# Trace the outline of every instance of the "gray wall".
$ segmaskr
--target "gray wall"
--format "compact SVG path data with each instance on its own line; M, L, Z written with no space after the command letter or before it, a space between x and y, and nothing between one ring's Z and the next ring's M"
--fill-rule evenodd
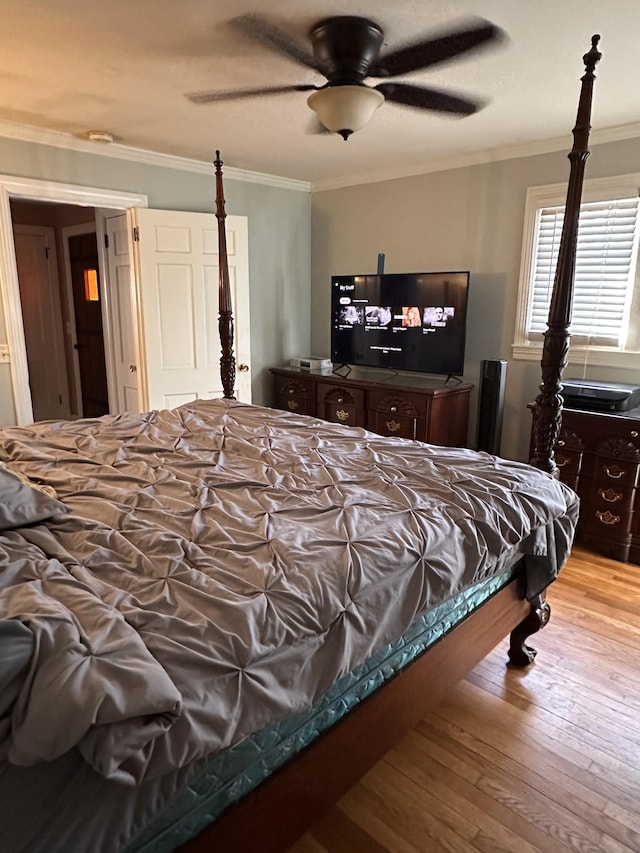
M312 193L312 218L311 349L315 355L330 354L330 275L375 272L378 252L386 253L385 272L470 269L471 277L464 379L475 384L468 441L474 446L480 360L498 358L508 359L505 420L501 453L507 457L526 461L531 423L527 404L535 398L540 380L539 363L511 359L516 311L526 189L531 186L567 181L570 173L566 151L496 162L396 180ZM640 139L593 146L585 177L604 177L640 171ZM638 371L606 369L587 371L588 378L640 382L640 355ZM565 376L579 375L570 365Z
M246 215L248 219L253 401L259 404L270 402L270 378L268 368L309 350L310 326L310 197L306 192L225 178L226 212L230 215ZM0 139L0 174L108 189L147 194L150 208L214 213L215 185L213 167L209 176L111 158L7 139ZM0 364L0 426L15 423L9 367ZM4 310L0 303L0 343L6 342Z

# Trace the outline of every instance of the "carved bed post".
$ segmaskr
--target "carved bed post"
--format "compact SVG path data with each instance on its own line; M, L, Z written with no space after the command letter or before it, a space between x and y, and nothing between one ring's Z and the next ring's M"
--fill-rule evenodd
M601 36L593 35L590 52L584 55L585 72L583 76L572 149L568 156L570 161L570 173L563 226L549 314L548 327L544 337L542 360L542 382L533 412L533 450L532 465L557 476L558 472L553 449L560 430L562 413L561 378L566 365L569 346L569 327L571 319L578 226L585 165L589 154L588 146L595 67L602 55L596 49ZM532 662L537 652L524 641L545 626L550 619L550 608L543 595L538 595L531 602L531 612L511 633L508 657L511 665L526 666Z
M541 364L542 370L542 382L533 412L533 455L530 464L557 476L553 448L560 430L562 405L560 381L567 361L572 304L578 224L585 166L589 153L588 146L595 67L602 55L596 49L601 36L594 34L590 51L584 57L585 73L581 80L582 84L572 149L568 156L571 164L565 213L549 315L548 328L545 334Z
M235 358L233 352L234 329L231 293L229 279L225 221L226 217L222 178L222 168L223 163L220 158L220 151L217 149L214 163L216 175L216 216L218 224L219 272L219 319L218 324L221 348L220 371L224 395L225 399L235 399L234 393L235 379Z

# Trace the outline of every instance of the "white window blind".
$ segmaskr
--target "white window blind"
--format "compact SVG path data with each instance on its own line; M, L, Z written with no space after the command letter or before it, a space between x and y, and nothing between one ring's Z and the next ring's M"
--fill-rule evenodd
M622 345L628 319L629 307L634 285L638 240L638 197L584 203L581 207L577 245L572 323L571 332L573 338L582 337L605 344ZM564 216L564 206L544 207L539 211L531 275L531 284L527 331L533 334L546 332L547 324Z

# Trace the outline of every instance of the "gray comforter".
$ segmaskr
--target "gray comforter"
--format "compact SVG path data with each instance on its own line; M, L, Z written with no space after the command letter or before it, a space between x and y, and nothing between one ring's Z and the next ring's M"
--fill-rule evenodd
M389 439L313 419L227 401L201 401L173 410L63 423L45 423L3 432L2 457L11 467L52 485L71 513L0 536L0 618L22 621L32 631L35 651L12 713L10 738L4 743L10 760L23 766L58 757L77 744L88 762L106 776L131 785L239 741L259 729L314 702L338 678L404 631L418 614L525 553L530 597L553 580L569 552L579 505L572 490L528 466L461 449L434 447L406 440Z

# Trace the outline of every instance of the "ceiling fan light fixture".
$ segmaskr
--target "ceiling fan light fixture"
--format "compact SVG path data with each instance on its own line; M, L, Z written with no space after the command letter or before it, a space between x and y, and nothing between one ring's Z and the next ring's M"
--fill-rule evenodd
M307 100L308 106L316 112L320 121L328 130L340 134L345 140L354 132L364 127L385 100L384 95L375 89L360 85L337 85L327 87L314 92Z

